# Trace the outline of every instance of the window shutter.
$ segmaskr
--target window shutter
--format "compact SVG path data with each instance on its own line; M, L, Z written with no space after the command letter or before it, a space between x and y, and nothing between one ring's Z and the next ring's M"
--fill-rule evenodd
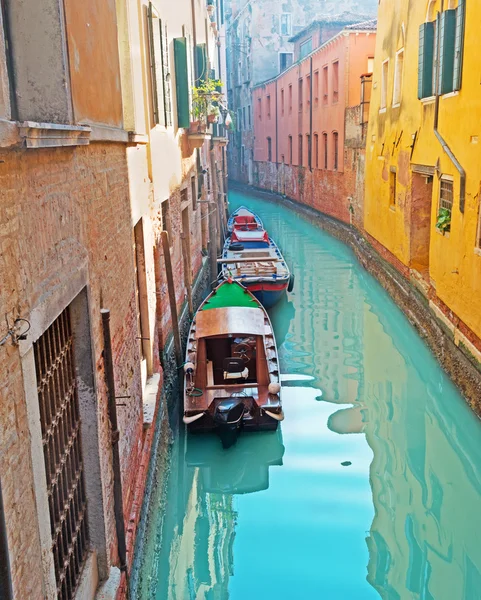
M433 76L434 54L434 22L430 22L421 24L419 35L418 73L418 99L430 97L433 93Z
M440 22L440 36L438 82L438 93L442 95L453 91L454 63L454 47L456 23L456 11L452 9L441 13Z
M151 2L149 2L148 11L148 29L149 41L150 61L151 83L153 118L155 123L159 123L159 108L157 84L156 63L154 40L153 7Z
M453 81L453 90L460 90L462 81L462 69L463 57L464 35L465 11L465 0L458 0L458 6L456 9L456 26L455 41L454 58Z
M174 39L174 51L175 65L176 85L177 107L177 119L179 128L188 128L190 124L189 97L189 80L188 73L187 50L187 39L184 37Z
M196 84L202 84L207 78L208 70L206 50L206 44L197 44L196 47Z
M169 51L167 25L162 29L162 23L160 23L162 63L162 78L164 97L164 108L165 126L172 126L172 109L170 76L169 57Z

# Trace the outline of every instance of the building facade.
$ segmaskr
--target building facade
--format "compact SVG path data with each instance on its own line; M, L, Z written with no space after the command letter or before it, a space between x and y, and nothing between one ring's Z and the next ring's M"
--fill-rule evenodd
M385 248L384 256L419 287L428 298L430 306L459 347L471 358L481 360L481 314L476 299L479 294L479 264L481 252L479 205L480 178L478 172L480 153L475 120L466 118L466 114L474 115L478 109L476 52L474 24L479 16L479 8L462 0L442 3L433 0L420 3L413 8L410 3L400 0L394 3L380 2L378 34L367 148L365 228L375 246Z
M314 23L315 33L311 41L311 51L337 33L346 25L363 21L375 16L378 4L372 0L362 3L346 0L335 2L328 0L312 3L307 3L296 0L288 5L270 0L261 0L257 2L232 0L227 4L226 19L226 45L229 76L228 81L229 106L235 115L236 131L232 136L228 151L229 157L230 174L232 178L247 183L253 183L254 119L252 101L252 88L258 84L273 78L292 65L296 59L294 54L299 50L298 34L304 31L307 24ZM309 53L309 41L303 47L304 52Z
M2 0L0 16L0 246L0 307L4 319L0 339L0 363L4 376L0 391L0 473L1 487L0 544L3 558L6 551L10 568L1 574L6 597L37 599L94 598L98 584L112 577L119 566L123 572L118 597L125 593L125 573L130 566L156 420L166 382L176 377L176 366L172 367L172 292L181 324L189 316L190 291L209 279L204 250L209 246L209 226L215 252L222 220L226 176L225 133L219 124L199 132L191 130L192 89L201 79L217 77L222 49L213 13L201 0L171 7L165 3L118 1L41 0L31 3ZM172 281L167 278L167 265L172 265ZM167 247L161 244L167 231Z
M253 179L254 185L280 193L345 222L362 225L364 151L372 65L374 56L376 22L370 21L345 27L338 33L304 56L303 46L323 39L324 24L315 24L296 37L296 62L276 78L255 87L252 96L254 111L254 133L255 137Z

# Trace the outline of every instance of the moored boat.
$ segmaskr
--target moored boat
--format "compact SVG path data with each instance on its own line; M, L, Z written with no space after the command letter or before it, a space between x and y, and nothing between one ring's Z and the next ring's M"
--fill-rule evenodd
M236 227L224 245L222 257L219 261L221 265L221 273L224 279L231 277L239 282L255 295L265 308L269 308L275 305L286 292L293 290L293 277L280 250L264 229L248 230Z
M263 229L263 225L262 221L259 216L245 206L241 206L232 213L229 218L227 224L227 228L229 232L232 232L236 227L241 226L252 229Z
M274 430L283 418L278 356L273 330L267 312L253 295L236 281L228 280L222 283L210 294L197 311L190 329L186 352L184 396L184 420L190 431L218 431L225 448L235 443L239 430Z

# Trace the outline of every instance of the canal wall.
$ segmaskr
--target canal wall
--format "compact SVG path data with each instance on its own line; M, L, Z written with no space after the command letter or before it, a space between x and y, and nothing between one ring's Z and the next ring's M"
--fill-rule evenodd
M471 334L461 322L453 323L450 317L448 307L442 305L438 298L433 298L432 290L412 275L409 270L385 248L367 234L362 233L350 225L323 214L317 210L281 195L250 186L230 181L230 187L272 202L280 202L300 213L312 223L349 245L364 268L377 279L390 295L428 345L442 367L459 389L473 410L481 417L481 355Z

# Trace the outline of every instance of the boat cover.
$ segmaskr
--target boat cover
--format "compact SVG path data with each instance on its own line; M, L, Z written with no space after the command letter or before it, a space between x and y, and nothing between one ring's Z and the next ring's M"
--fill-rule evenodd
M202 310L197 313L195 326L195 332L197 339L211 336L232 334L253 335L265 335L264 316L263 311L259 308L233 307L227 308L219 308L208 310Z

